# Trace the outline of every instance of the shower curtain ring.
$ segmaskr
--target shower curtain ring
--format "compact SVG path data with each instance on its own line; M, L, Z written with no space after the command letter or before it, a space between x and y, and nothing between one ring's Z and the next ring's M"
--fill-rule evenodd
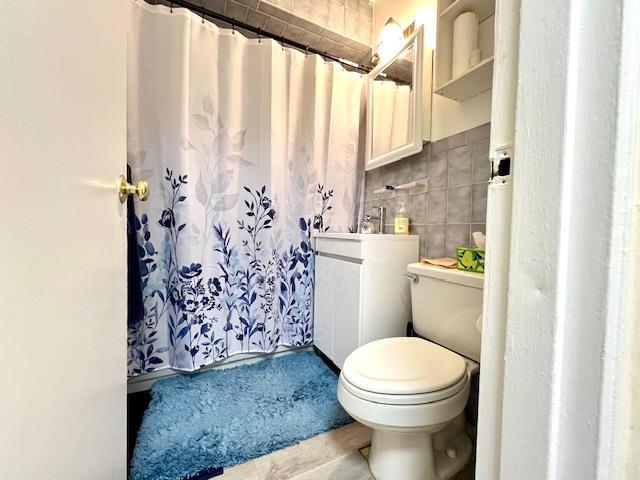
M170 12L172 15L173 11L173 2L171 2L170 5Z
M232 34L235 35L235 17L232 17L232 22L231 20L232 28Z
M258 43L261 43L261 29L262 28L258 27L258 33L257 31L258 39Z
M202 12L202 24L205 24L205 15L204 0L202 0L201 4Z
M283 34L281 37L281 43L282 51L285 51L285 38Z
M309 46L307 45L305 49L305 57L308 57L309 50Z

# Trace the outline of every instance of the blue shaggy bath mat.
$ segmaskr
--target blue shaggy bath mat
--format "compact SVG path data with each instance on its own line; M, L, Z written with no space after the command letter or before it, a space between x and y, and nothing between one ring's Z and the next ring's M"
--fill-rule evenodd
M176 480L214 476L220 468L235 465L291 445L318 434L346 424L353 421L339 404L336 395L337 377L313 352L305 351L234 368L213 370L197 374L178 376L159 381L152 388L152 399L143 419L134 450L130 475L131 480Z

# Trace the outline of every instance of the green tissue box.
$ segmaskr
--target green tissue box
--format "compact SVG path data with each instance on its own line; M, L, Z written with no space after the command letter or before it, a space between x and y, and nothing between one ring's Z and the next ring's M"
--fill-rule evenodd
M467 247L459 247L456 249L457 263L457 269L467 271L484 273L485 253L483 249Z

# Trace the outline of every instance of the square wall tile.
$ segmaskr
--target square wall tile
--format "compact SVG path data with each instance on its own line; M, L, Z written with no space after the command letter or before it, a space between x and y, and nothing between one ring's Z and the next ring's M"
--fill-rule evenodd
M397 167L396 169L397 173L397 177L396 180L398 185L408 183L414 180L412 169L414 158L412 157L407 157L396 163Z
M345 28L345 18L344 5L332 0L329 0L329 12L328 16L329 20L327 26L332 30L340 34L344 34Z
M482 223L486 223L487 205L487 197L488 183L480 183L472 185L472 195L471 218L471 222Z
M429 258L438 258L445 256L446 225L427 225L426 228L425 254L424 255Z
M259 0L234 0L238 3L240 3L252 9L256 9L258 8Z
M286 23L274 17L269 16L265 26L265 30L277 36L282 36L287 25Z
M471 183L472 173L472 146L462 146L451 150L449 153L448 166L448 186L463 185Z
M329 5L328 0L314 0L311 5L311 21L319 25L327 26L329 21L328 15L329 11Z
M359 17L357 33L357 38L362 44L369 45L371 44L372 28L372 18L359 14L358 17Z
M424 179L428 177L428 167L429 153L427 146L425 146L423 151L413 156L412 165L412 180Z
M284 36L288 39L296 41L300 41L304 32L305 34L304 30L291 24L287 24L287 25L284 32Z
M427 195L428 194L424 193L419 194L411 195L409 212L409 216L411 224L422 225L427 224Z
M374 17L373 16L373 7L370 1L368 0L359 0L358 3L359 9L359 13L364 16L370 18Z
M311 19L311 0L294 0L293 13L304 18Z
M358 39L359 18L359 14L355 11L347 9L345 10L344 25L344 31L346 36L352 39Z
M420 235L419 246L419 258L426 256L426 231L427 227L424 225L410 225L410 234L415 235Z
M431 154L433 155L456 148L462 146L466 144L466 132L463 132L444 138L435 142L431 143Z
M264 30L268 16L265 14L256 10L249 9L248 14L246 19L246 23L255 27L260 28Z
M471 216L471 185L462 185L464 186L451 187L448 189L447 202L447 223L469 223Z
M466 132L466 144L471 145L479 141L489 139L490 137L490 123L487 123L471 129Z
M224 0L205 0L204 3L205 8L212 11L217 13L224 14L226 6L226 1Z
M391 185L393 186L397 185L397 161L396 163L387 165L382 167L381 166L382 183L381 188L387 185Z
M248 8L245 6L235 2L231 0L227 0L227 4L225 12L225 15L230 18L234 18L239 21L245 22L248 12Z
M275 5L275 1L270 3L263 0L258 4L258 11L260 11L281 20L286 23L294 23L293 19L298 18L290 12L279 7Z
M490 171L489 148L490 145L489 140L483 140L473 145L472 176L472 182L488 181L490 177Z
M373 186L370 181L365 183L364 199L365 201L369 201L373 199L374 198L373 189L374 191Z
M446 227L446 255L455 258L456 256L456 248L464 246L469 246L469 224L448 224Z
M305 30L305 31L301 39L301 43L311 46L315 48L320 42L322 38L318 35L314 33Z
M427 224L444 224L446 221L446 215L447 189L441 189L428 192L427 209Z
M382 187L382 177L380 168L379 169L371 170L366 172L366 184L371 186L372 190L374 190Z
M321 37L320 41L319 42L316 46L319 50L324 51L328 51L335 52L339 47L340 49L340 45L326 37Z
M373 207L375 201L365 199L364 203L363 212L363 217L359 220L364 221L364 216L367 215L371 214L372 209L372 205Z
M446 187L448 181L447 177L448 165L448 153L446 152L440 154L431 156L431 157L428 161L428 179L429 189L434 189Z
M290 12L293 12L293 6L294 8L293 0L275 0L275 4L281 8L282 8Z

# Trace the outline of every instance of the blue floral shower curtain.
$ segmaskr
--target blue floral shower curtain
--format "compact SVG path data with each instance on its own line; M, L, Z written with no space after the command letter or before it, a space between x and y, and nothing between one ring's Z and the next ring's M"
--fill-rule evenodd
M148 179L152 193L149 202L135 202L130 221L130 232L135 235L136 258L132 268L137 269L141 293L141 309L131 309L128 340L128 372L131 377L166 367L191 371L240 352L270 352L280 345L303 346L313 342L314 232L347 231L357 224L359 176L362 77L316 57L287 49L269 40L249 40L236 32L220 29L185 11L131 1L130 5L128 109L128 159L133 180Z

